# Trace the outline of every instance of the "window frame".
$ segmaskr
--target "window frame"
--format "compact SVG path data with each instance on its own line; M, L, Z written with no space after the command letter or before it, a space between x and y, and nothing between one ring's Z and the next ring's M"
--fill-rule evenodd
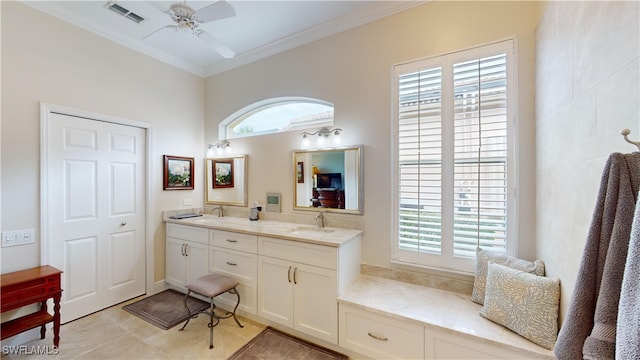
M311 129L328 126L333 126L335 117L335 105L327 101L315 98L295 96L288 96L286 97L278 97L270 98L258 101L244 107L227 116L224 120L219 123L218 128L219 140L235 139L240 138L281 133L291 131L295 131ZM330 122L316 123L311 123L308 125L303 125L295 126L285 131L267 132L260 132L244 136L231 136L230 131L230 127L239 121L244 120L248 117L263 110L266 110L275 106L288 104L291 103L313 103L332 107L334 110L334 114Z
M521 205L517 200L519 164L516 160L517 128L516 116L517 112L517 74L516 43L514 38L431 57L393 65L391 70L392 86L392 150L392 230L391 238L392 246L391 263L446 271L465 274L473 274L475 270L475 257L460 258L453 255L453 221L455 204L454 173L454 106L453 71L454 64L502 53L506 54L507 98L507 211L506 254L515 256L518 248L518 223L517 219L518 209ZM442 152L441 165L441 223L451 224L451 228L441 227L441 255L400 249L399 243L400 187L399 132L399 75L432 68L441 66L441 120Z

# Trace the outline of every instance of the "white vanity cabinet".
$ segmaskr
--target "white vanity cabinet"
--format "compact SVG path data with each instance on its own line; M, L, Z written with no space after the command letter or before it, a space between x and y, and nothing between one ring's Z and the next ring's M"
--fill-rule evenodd
M240 295L240 303L238 310L255 315L257 314L257 236L226 231L216 230L210 230L209 235L210 248L209 267L210 272L224 275L237 279L239 283L237 289ZM216 297L216 301L220 301L224 308L231 309L236 305L237 299L235 295L229 293L225 293Z
M333 344L338 344L338 296L360 275L361 243L361 230L326 228L322 229L298 224L272 221L251 222L241 218L218 218L206 215L193 219L167 222L166 282L183 290L188 282L200 276L215 273L235 278L239 283L240 304L238 309L241 314L254 315L259 319L279 324ZM215 298L217 305L229 310L233 309L237 300L236 295L224 293Z
M360 239L354 239L338 247L306 243L258 236L258 315L264 318L332 343L337 344L338 327L337 296L358 274L360 258Z
M166 223L166 273L165 278L166 282L179 288L184 289L188 282L204 275L208 274L209 250L209 234L208 229L171 223Z

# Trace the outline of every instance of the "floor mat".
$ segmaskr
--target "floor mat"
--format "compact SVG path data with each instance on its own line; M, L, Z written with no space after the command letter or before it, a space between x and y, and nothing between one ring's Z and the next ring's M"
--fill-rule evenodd
M124 306L122 309L162 329L167 330L184 321L188 318L188 314L184 304L185 295L177 291L169 289ZM196 313L210 306L208 303L192 297L189 297L187 304L192 313Z
M264 359L275 360L294 359L317 360L347 359L347 356L281 332L270 327L268 327L231 356L228 360L243 360Z

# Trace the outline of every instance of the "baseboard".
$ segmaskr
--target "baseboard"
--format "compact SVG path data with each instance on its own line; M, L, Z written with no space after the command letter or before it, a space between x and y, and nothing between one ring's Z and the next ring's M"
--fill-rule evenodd
M151 294L146 294L148 295L152 295L163 291L169 289L169 287L166 283L164 279L154 283L151 290Z

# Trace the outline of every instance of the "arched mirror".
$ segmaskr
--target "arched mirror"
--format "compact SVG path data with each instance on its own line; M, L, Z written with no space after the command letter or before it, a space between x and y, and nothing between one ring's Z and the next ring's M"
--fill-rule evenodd
M205 204L211 204L230 205L247 206L247 193L248 187L247 164L247 155L240 155L221 158L209 158L205 160L206 176Z
M363 146L359 146L306 150L297 150L293 151L294 167L294 210L300 210L325 211L334 212L363 214Z

